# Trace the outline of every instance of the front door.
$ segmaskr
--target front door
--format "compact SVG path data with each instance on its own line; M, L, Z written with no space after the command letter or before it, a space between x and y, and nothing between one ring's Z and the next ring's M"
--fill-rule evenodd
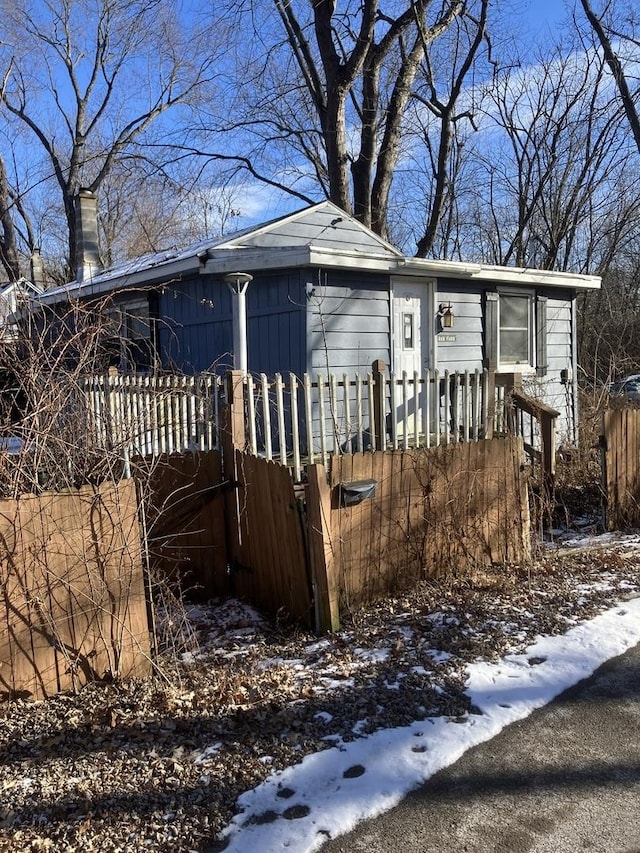
M426 283L419 284L393 283L394 347L392 368L399 377L405 370L409 376L413 376L414 371L421 375L429 365L429 344L428 303L429 289Z
M396 375L396 380L401 380L405 371L409 380L413 380L415 372L420 377L424 377L424 372L430 365L430 352L431 340L429 318L430 286L426 283L405 283L393 282L393 352L392 369ZM397 429L400 435L415 433L417 428L421 433L422 415L421 399L425 396L411 383L409 386L410 394L406 413L403 405L396 406ZM401 390L396 396L397 402L402 400Z

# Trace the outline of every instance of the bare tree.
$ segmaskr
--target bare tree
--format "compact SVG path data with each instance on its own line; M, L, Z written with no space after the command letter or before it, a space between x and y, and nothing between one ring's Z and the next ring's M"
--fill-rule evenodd
M492 235L487 259L499 264L592 271L601 267L595 248L601 224L606 221L609 228L612 210L620 210L628 197L612 196L611 187L620 186L619 177L633 166L625 137L624 126L608 91L606 68L601 58L593 53L567 53L558 48L553 57L542 59L535 68L509 70L498 75L488 97L483 132L493 139L483 160L485 175L479 186L479 194L485 198L485 235ZM492 125L500 129L497 138Z
M174 164L171 171L161 169L151 160L143 161L137 156L132 163L125 161L117 164L103 184L99 220L102 252L106 264L152 252L179 247L233 230L243 211L234 186L218 185L217 176L201 172L201 165L196 158L187 159L181 166Z
M636 4L625 7L624 11L611 0L607 0L601 12L596 13L590 0L581 0L581 4L589 24L602 50L605 59L614 78L626 116L639 152L640 152L640 113L638 109L638 82L622 61L620 51L614 47L614 42L618 42L623 50L629 46L634 54L634 61L637 65L637 51L640 47L640 38L637 34L638 30L638 14Z
M309 202L320 192L383 236L387 234L391 192L398 165L408 145L407 111L421 67L424 74L433 73L434 63L426 60L434 44L449 38L454 41L463 32L454 25L463 18L474 32L483 33L488 3L483 0L467 0L397 2L385 5L378 0L337 4L320 0L263 0L260 6L254 3L250 14L259 19L249 61L243 56L244 70L232 109L226 107L223 116L211 115L206 129L232 133L243 150L238 152L208 151L235 164L255 177ZM460 51L469 61L456 57L456 72L446 101L431 102L430 94L441 94L438 88L426 95L434 109L453 110L452 104L473 61L477 47L474 38ZM248 18L242 18L246 34Z
M0 33L4 46L0 101L8 120L14 119L27 130L43 156L39 181L52 177L59 189L68 233L68 264L73 265L76 251L74 197L82 186L97 192L122 156L133 156L148 140L148 132L168 110L191 102L212 79L215 56L210 43L204 52L192 32L188 50L172 4L163 0L20 0L14 5L5 8ZM162 134L166 137L172 129L165 124Z
M20 268L18 252L16 231L12 216L13 198L8 182L3 159L0 156L0 223L2 230L0 237L0 261L10 281L16 281L20 276Z
M438 125L437 142L433 142L429 131L425 131L424 138L429 154L433 184L433 199L428 212L425 229L417 244L417 256L426 257L435 246L439 229L447 203L449 210L449 221L447 230L451 230L451 216L453 212L455 195L453 191L456 173L460 167L459 156L451 157L454 144L460 141L460 136L456 137L456 126L463 120L474 122L474 104L467 96L464 106L460 107L461 95L486 34L488 7L487 0L480 2L479 17L468 15L459 17L455 22L456 36L453 40L450 61L436 64L425 47L425 57L421 84L412 96L434 116ZM443 69L450 69L445 85L445 95L439 92L439 78ZM457 155L461 153L461 146L457 145Z

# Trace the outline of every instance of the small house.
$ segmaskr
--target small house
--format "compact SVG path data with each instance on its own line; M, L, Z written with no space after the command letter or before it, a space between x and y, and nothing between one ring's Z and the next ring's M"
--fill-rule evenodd
M28 304L29 300L42 294L43 289L38 283L34 283L24 278L20 278L16 281L0 284L0 341L5 343L14 340L18 333L19 327L18 314Z
M119 346L112 351L112 363L124 370L197 372L220 371L233 364L252 373L336 374L341 377L370 372L373 361L382 360L395 375L492 370L508 384L521 383L528 394L560 412L557 426L560 440L575 442L577 421L576 298L581 290L600 287L599 277L483 264L421 259L407 256L327 200L259 226L183 249L153 254L102 271L97 264L97 248L90 222L79 233L88 234L76 281L39 296L39 303L55 307L71 300L89 301L110 296L110 317Z

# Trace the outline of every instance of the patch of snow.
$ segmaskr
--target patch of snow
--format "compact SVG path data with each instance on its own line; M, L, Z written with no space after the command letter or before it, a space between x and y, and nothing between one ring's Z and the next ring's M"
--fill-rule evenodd
M479 662L467 666L467 692L474 706L483 713L464 718L464 725L458 725L449 717L430 717L400 728L382 730L347 744L338 736L327 736L325 740L336 740L337 746L305 757L299 764L272 774L263 784L239 797L238 806L242 809L223 833L229 842L225 853L243 853L247 850L294 850L298 853L313 853L327 838L346 833L358 823L393 807L412 789L458 759L470 747L494 737L505 725L523 718L578 681L592 674L598 666L640 642L640 599L633 599L571 629L567 634L540 638L521 654L510 654L495 663ZM296 807L296 820L282 819L284 808L278 792L284 785L294 792L286 808ZM256 822L256 818L267 813L277 816L269 823Z
M324 711L320 711L314 715L314 719L319 719L328 724L330 722L333 720L333 715L328 712Z
M372 649L356 648L352 651L354 656L368 663L383 663L388 659L391 653L391 648L374 648Z

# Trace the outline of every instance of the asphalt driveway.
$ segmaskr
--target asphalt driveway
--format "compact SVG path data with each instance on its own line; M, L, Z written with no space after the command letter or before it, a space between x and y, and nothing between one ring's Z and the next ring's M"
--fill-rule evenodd
M581 850L602 853L640 853L640 645L601 667L591 678L580 683L526 719L507 727L495 738L468 751L459 761L435 776L393 810L322 846L322 853L350 853L354 851L418 853L574 853Z

